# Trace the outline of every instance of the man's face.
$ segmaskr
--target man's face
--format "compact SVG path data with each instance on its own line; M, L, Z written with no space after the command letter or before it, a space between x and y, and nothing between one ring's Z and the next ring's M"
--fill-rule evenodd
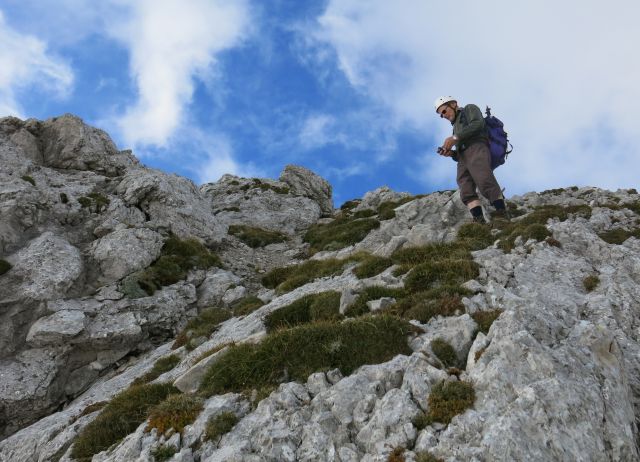
M438 108L438 114L439 114L441 118L445 118L451 122L453 122L455 118L455 110L449 104L445 104Z

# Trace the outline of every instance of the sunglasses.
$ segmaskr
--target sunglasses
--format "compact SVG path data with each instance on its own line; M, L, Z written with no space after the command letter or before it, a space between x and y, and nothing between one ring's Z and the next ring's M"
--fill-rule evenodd
M445 118L445 116L447 109L450 109L447 107L445 107L442 112L439 113L439 114L441 118Z

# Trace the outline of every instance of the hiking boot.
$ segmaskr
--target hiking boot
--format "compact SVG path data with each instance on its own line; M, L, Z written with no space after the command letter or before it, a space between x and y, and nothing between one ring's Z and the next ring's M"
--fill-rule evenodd
M481 224L485 224L487 223L485 219L484 220L484 216L480 215L481 216L473 217L472 218L472 222L475 223Z

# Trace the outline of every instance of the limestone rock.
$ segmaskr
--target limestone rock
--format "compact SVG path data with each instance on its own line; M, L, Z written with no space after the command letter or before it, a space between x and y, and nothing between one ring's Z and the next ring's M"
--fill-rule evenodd
M325 180L311 171L303 167L294 165L287 165L279 177L281 181L290 185L294 193L311 198L319 204L321 210L324 215L331 215L333 212L332 189L331 185Z

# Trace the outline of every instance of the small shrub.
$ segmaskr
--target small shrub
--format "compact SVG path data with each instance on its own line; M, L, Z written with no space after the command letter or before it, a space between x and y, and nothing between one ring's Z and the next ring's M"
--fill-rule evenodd
M402 205L422 196L416 196L414 197L410 196L401 199L397 201L389 201L381 203L378 207L378 217L381 221L390 219L395 218L396 214L395 209Z
M433 387L428 399L429 411L427 418L427 423L438 422L448 424L455 415L462 413L467 409L473 406L475 399L475 393L471 383L463 381L448 381L444 380Z
M371 209L365 209L353 213L352 218L356 219L363 218L368 218L373 216L376 215L376 211L375 211Z
M619 245L631 237L635 237L640 239L640 228L629 231L620 228L616 229L597 234L601 239L610 244L614 244Z
M361 241L373 230L380 226L380 222L375 218L353 219L343 217L338 218L327 224L314 224L304 235L304 242L310 243L312 251L333 250L338 250Z
M0 275L2 275L8 272L12 267L12 265L7 261L3 259L0 259Z
M263 247L267 245L286 241L287 237L285 234L256 227L252 227L244 225L231 225L229 228L228 233L237 237L250 247L254 248Z
M556 239L552 237L547 237L545 240L545 241L548 245L560 248L562 247L561 242Z
M180 361L180 357L176 355L171 355L158 359L151 370L141 377L137 378L133 383L135 385L141 384L148 383L154 380L164 373L169 371L173 369Z
M21 179L32 184L32 186L36 186L36 183L32 176L27 175L25 175L21 177Z
M438 358L446 368L451 367L457 367L460 361L458 359L457 354L454 348L447 342L441 338L437 338L432 340L430 344L431 349Z
M105 196L99 193L92 193L87 196L94 201L94 203L96 208L96 212L99 213L104 209L110 204L110 200Z
M405 279L405 287L408 291L413 292L423 291L438 286L446 285L451 286L460 284L468 280L476 278L479 274L479 269L478 264L471 260L462 260L444 259L437 261L423 263L412 269Z
M121 283L120 290L131 298L139 298L142 289L146 295L152 295L161 287L173 284L186 278L188 271L194 268L205 269L214 266L221 266L221 262L218 256L212 253L196 239L180 239L172 235L165 241L159 258L151 266L128 277Z
M78 201L82 208L87 208L91 206L92 202L88 197L83 196L78 199Z
M247 296L232 303L230 307L232 310L234 315L239 316L245 316L255 311L264 305L264 302L259 298L255 296Z
M346 212L350 211L361 203L361 199L356 199L348 201L344 202L340 208L341 211Z
M283 327L289 327L314 321L325 320L336 320L340 318L339 309L341 294L338 292L328 291L322 293L306 295L288 305L278 309L267 315L264 321L267 331L270 332Z
M163 401L169 395L179 393L177 389L170 384L164 383L160 384L151 384L134 386L118 394L104 408L98 417L81 430L73 445L71 457L75 459L91 458L95 454L105 450L132 432L142 423L146 420L150 408Z
M364 364L378 364L388 360L399 354L412 354L407 342L407 335L415 329L408 323L391 316L373 316L340 323L324 321L301 325L290 329L273 332L257 345L243 344L233 346L208 370L201 384L200 392L206 396L234 391L239 392L278 384L284 380L306 381L309 375L315 372L339 368L345 376Z
M69 200L67 194L63 192L64 193L60 193L59 195L61 203L66 204L70 201Z
M146 430L149 431L154 427L158 430L159 434L163 434L168 430L172 428L177 432L182 432L185 426L190 424L197 418L203 407L203 399L189 394L174 394L169 396L162 402L151 409L149 416L149 422Z
M486 335L488 332L492 324L500 315L504 311L499 309L494 309L496 310L480 311L475 312L471 315L477 324L480 331Z
M223 435L232 430L239 420L237 416L232 412L223 412L208 419L206 426L204 439L207 441L214 441L219 439Z
M154 458L155 462L163 462L170 459L176 454L176 449L172 446L164 445L160 445L155 449L151 451L151 454Z
M356 268L354 268L353 273L360 279L369 278L381 273L386 269L393 265L393 261L388 258L371 255L368 255L362 260Z
M406 462L406 460L404 456L405 448L400 447L396 447L389 455L387 459L387 462Z
M195 339L201 337L209 337L218 327L221 323L231 318L231 312L222 308L212 308L203 310L195 319L190 320L182 331L177 336L171 348L176 349L181 346L186 345L187 350L191 350L195 347L190 343L191 339Z
M385 297L390 297L400 299L405 296L405 292L403 288L394 289L381 286L368 286L358 296L356 300L349 306L347 308L345 312L345 316L352 317L360 316L369 312L369 308L367 305L367 301L376 300Z
M591 292L599 285L600 281L598 277L594 275L584 277L583 284L584 287L587 292Z

